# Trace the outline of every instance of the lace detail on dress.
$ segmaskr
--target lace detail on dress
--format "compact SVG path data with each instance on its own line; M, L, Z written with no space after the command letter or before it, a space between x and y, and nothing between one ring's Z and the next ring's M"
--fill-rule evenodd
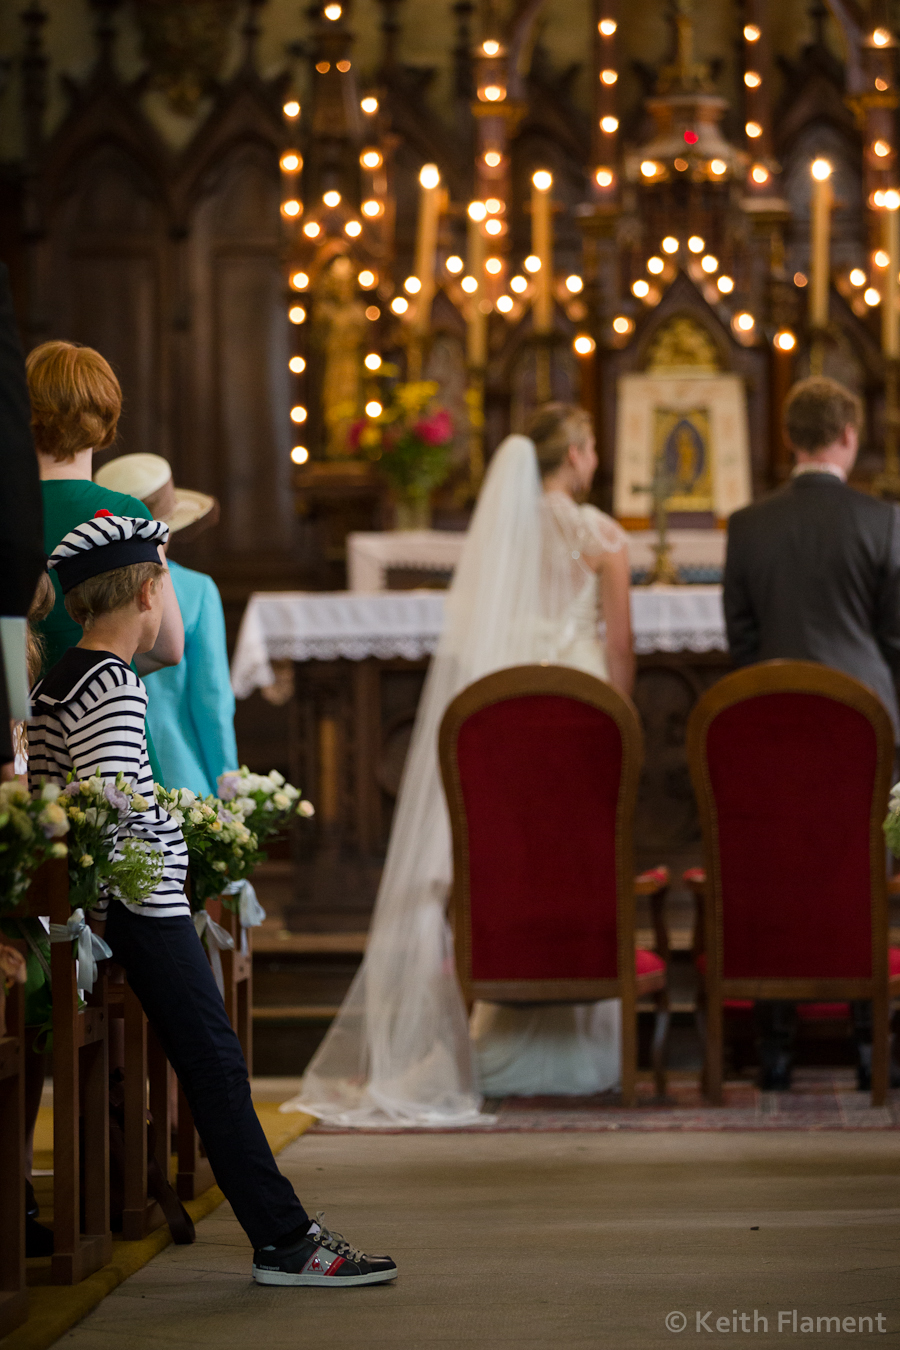
M542 542L541 571L541 632L546 659L562 664L571 664L607 679L607 669L602 637L603 616L597 556L605 552L620 552L628 539L617 523L593 506L579 506L564 492L543 493L541 505Z
M563 491L544 492L542 504L543 511L550 517L569 548L573 560L580 561L583 554L591 557L603 552L619 552L627 543L627 534L616 521L591 504L578 504Z

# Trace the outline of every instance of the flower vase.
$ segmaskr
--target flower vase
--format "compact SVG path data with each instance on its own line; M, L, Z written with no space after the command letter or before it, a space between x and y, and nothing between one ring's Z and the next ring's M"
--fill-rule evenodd
M395 528L400 531L421 530L431 528L431 511L430 500L428 496L417 496L415 497L397 497L395 505Z

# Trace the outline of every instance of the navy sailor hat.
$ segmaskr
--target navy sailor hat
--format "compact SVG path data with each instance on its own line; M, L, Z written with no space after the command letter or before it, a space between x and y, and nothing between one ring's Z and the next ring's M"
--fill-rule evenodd
M162 521L116 516L105 510L99 510L93 519L80 525L65 535L48 560L48 569L55 569L62 591L66 593L88 578L141 562L160 562L159 546L168 540L169 527Z

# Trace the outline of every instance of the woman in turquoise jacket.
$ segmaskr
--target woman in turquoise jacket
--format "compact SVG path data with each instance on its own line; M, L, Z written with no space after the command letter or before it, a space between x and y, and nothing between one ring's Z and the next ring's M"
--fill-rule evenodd
M223 609L216 583L207 575L169 560L170 575L184 624L184 655L180 664L144 677L149 699L147 721L166 789L188 788L200 795L217 794L216 779L228 769L238 768L234 723L235 699L231 688ZM169 524L170 539L191 540L218 521L218 505L212 496L174 487L169 463L159 455L130 454L111 461L97 472L96 480L104 486L139 498L154 517Z
M234 722L235 701L230 682L223 606L213 578L170 560L170 574L185 625L185 652L181 664L144 677L149 699L147 719L167 789L187 787L199 795L217 794L216 779L227 770L238 767Z

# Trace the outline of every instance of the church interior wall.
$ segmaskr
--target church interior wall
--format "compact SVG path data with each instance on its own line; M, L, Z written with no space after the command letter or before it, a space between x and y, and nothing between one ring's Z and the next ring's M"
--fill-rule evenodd
M203 48L206 88L174 105L160 60L148 61L143 23L166 5L49 0L30 9L47 20L27 26L13 5L0 9L0 242L11 269L26 346L58 335L97 345L112 361L124 382L125 406L116 453L148 449L170 458L178 481L221 498L223 524L209 536L173 555L213 573L224 594L232 639L248 592L275 587L343 585L340 551L315 513L299 511L288 412L293 396L286 368L292 335L285 320L285 251L278 158L288 136L280 112L285 88L313 106L311 62L314 24L298 0L224 4ZM805 299L789 279L808 265L808 160L825 146L835 162L834 263L844 269L864 263L869 247L862 204L860 137L839 85L845 52L839 25L815 2L770 4L774 129L791 221L785 230L783 275L768 295L769 247L740 217L731 233L744 249L748 303L770 306L774 321L802 326ZM391 134L395 137L396 283L413 267L420 164L433 158L447 179L453 208L443 223L446 245L465 250L465 204L473 190L471 91L459 86L462 23L472 44L480 31L478 6L431 0L358 0L346 9L360 91L379 78L390 92ZM575 212L588 195L592 73L589 0L545 0L522 52L526 107L513 142L510 240L515 257L529 250L529 174L543 162L553 169L557 271L579 273L594 247L596 303L608 313L616 293L627 300L632 270L667 223L665 198L642 214L629 205L615 235L587 242ZM656 318L633 303L638 339L605 347L592 375L576 361L571 344L588 311L580 301L557 304L548 379L553 396L585 402L601 430L597 503L609 507L613 481L615 376L641 367ZM626 144L642 144L653 129L643 101L672 52L671 12L664 0L636 0L619 8L619 105ZM741 347L695 286L684 310L720 337L724 364L748 380L754 491L763 491L786 470L770 391L777 388L766 343ZM538 393L538 357L525 324L493 328L484 388L485 450L522 424ZM872 469L884 420L878 327L860 311L858 297L831 295L842 328L827 367L866 397ZM727 104L721 128L729 138L741 133L741 6L718 0L697 6L693 54ZM424 367L462 423L466 415L465 321L444 290L433 308L435 337ZM308 344L309 440L314 458L326 454L322 419L315 405L326 374L314 319ZM262 761L271 749L284 755L279 717L256 696L239 712ZM338 529L371 527L386 518L375 501L344 503ZM398 328L384 331L384 357L402 362L405 355ZM447 507L440 523L459 526L466 520L466 504ZM809 369L809 350L801 344L794 371ZM821 36L817 66L804 56ZM397 20L393 49L383 28Z

